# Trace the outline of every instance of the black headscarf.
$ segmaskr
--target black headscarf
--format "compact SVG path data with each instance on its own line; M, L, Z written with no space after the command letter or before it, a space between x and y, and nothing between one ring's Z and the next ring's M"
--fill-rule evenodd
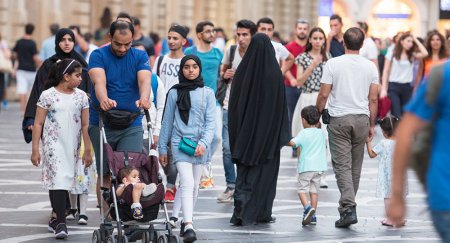
M252 38L251 42L234 76L229 103L228 119L230 142L232 157L238 163L248 166L260 165L272 160L284 145L286 145L290 138L285 91L282 74L278 63L275 56L275 52L269 38L264 34L255 34Z
M180 68L178 73L179 83L173 86L172 88L177 90L177 101L176 101L180 116L182 120L185 124L188 124L189 118L189 113L191 106L190 91L194 90L198 88L204 87L204 83L203 79L201 75L202 68L200 59L194 55L188 55L183 57L180 63ZM194 60L198 65L200 70L199 75L196 79L192 80L188 80L183 73L183 67L188 60Z
M59 47L59 44L63 37L67 34L69 34L75 43L75 38L74 34L72 30L67 28L62 28L60 29L59 29L55 36L55 50L56 54L49 58L55 62L59 59L63 59L67 58L74 59L79 62L80 62L83 67L87 67L88 65L84 58L73 49L72 48L72 52L66 53Z

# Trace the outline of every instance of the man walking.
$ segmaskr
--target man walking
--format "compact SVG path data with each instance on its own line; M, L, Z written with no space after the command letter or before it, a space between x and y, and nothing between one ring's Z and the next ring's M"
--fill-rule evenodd
M107 162L104 155L102 162L99 158L100 149L99 116L106 113L110 110L124 110L134 113L139 112L139 108L150 109L150 102L149 104L151 89L151 71L148 61L148 56L142 51L131 47L134 32L134 28L132 24L124 21L116 21L111 24L110 31L110 38L111 44L100 48L94 51L90 56L89 69L89 74L94 86L91 92L89 133L94 149L99 177L97 184L97 196L100 205L101 195L99 188L101 175L103 178L103 186L109 188L111 181ZM121 129L116 127L112 127L105 122L105 133L108 143L112 146L113 150L124 151L141 152L143 142L142 115L138 115L129 126ZM100 170L100 163L103 163L103 171Z
M359 51L363 44L365 34L358 28L354 27L346 31L343 37L345 44L345 55L331 59L325 65L321 81L321 86L317 101L317 106L323 118L327 111L323 109L331 93L328 105L330 120L327 127L333 168L334 168L338 188L341 193L338 210L341 218L335 222L335 227L347 227L358 222L357 218L355 197L358 189L364 155L364 148L366 141L373 139L377 107L378 83L378 71L374 63L359 55Z
M141 30L141 24L139 18L135 17L133 17L133 24L135 29L135 33L133 37L133 44L137 43L135 42L141 42L144 47L148 56L150 61L150 65L153 65L155 59L155 55L154 44L152 39L146 36L144 36Z
M41 49L39 53L39 57L42 62L44 61L55 54L55 36L59 29L59 25L56 23L49 25L50 33L51 31L51 36L43 41L41 47Z
M290 128L292 131L292 122L294 110L301 93L301 87L298 87L297 82L297 65L292 65L290 70L286 71L285 76L284 84L285 84L287 104L288 104L288 112ZM296 21L295 34L295 39L284 47L292 54L294 58L301 54L305 51L306 47L308 34L309 30L309 22L306 20L300 19ZM293 149L292 157L297 157L297 149ZM296 136L296 133L291 135Z
M180 64L181 60L184 56L182 48L186 44L187 30L183 26L177 25L172 25L169 30L167 35L168 45L170 50L169 54L157 57L154 64L153 69L160 78L163 84L167 94L170 89L175 85L179 83L178 72L180 68ZM165 197L165 202L174 202L175 198L176 190L175 182L176 182L178 172L176 166L170 162L171 158L170 151L168 153L169 157L169 162L165 169L165 172L167 176L167 181Z
M214 24L209 21L201 21L196 26L196 33L199 41L197 46L193 46L185 50L185 54L187 55L191 54L199 57L202 63L202 77L203 77L205 86L212 88L216 93L217 87L217 83L220 66L223 56L222 52L217 48L213 48L212 43L214 42L215 36ZM217 148L218 144L221 142L222 114L222 110L219 104L217 102L216 111L216 127L214 137L211 145L208 149L207 160L209 169L207 175L204 174L201 183L201 188L205 188L214 186L211 174L211 164L212 156Z
M223 117L222 138L223 159L223 163L225 175L225 178L227 186L225 191L218 195L217 200L220 202L232 202L236 181L236 173L235 166L232 161L229 141L228 122L228 106L232 82L235 72L250 44L251 38L256 32L256 24L249 20L244 19L236 22L236 35L238 44L228 47L225 52L222 60L221 71L222 80L227 80L227 87L223 101L219 100L222 106Z
M331 54L332 57L337 57L342 55L345 53L343 35L342 29L343 25L342 18L338 15L334 15L330 16L330 31L328 36L327 45L327 52Z
M39 66L40 62L35 41L31 39L35 28L33 24L30 23L25 25L25 34L22 38L17 41L12 53L12 59L18 61L17 69L16 73L17 85L17 93L20 97L20 102L21 114L23 115L25 111L27 99L33 85L35 79L37 66Z

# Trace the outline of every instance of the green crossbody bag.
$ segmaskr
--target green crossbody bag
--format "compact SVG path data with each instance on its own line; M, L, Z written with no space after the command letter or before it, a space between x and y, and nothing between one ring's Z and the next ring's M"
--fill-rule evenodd
M193 141L190 139L183 136L180 141L179 144L178 149L184 153L191 156L194 156L196 148L197 148L198 142ZM204 89L203 89L201 106L202 105L203 107L204 95ZM200 137L199 130L201 129L198 129L198 137Z

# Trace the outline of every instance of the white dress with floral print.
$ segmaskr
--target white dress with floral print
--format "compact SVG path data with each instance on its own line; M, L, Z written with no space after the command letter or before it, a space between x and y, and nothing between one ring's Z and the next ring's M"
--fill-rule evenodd
M42 178L44 190L71 190L75 183L76 163L79 157L79 153L81 138L81 113L83 109L89 108L88 97L84 91L77 89L71 94L61 93L53 87L42 93L36 105L47 110L42 136L42 152L41 156L42 166Z

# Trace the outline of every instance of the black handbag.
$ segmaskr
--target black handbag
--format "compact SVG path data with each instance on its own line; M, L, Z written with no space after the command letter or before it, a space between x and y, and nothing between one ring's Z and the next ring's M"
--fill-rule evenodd
M114 129L121 130L128 128L134 121L134 120L140 116L140 111L133 112L124 110L107 110L109 111L105 111L101 112L106 127Z

